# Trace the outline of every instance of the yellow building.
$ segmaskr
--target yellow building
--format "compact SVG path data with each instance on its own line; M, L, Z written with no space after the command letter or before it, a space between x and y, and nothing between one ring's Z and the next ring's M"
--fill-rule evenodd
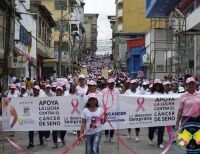
M62 67L62 75L65 70L68 65L69 67L69 57L71 52L70 51L70 38L69 40L70 34L70 28L71 10L71 4L72 0L31 0L34 1L39 1L40 4L45 5L52 14L52 16L57 26L57 27L52 30L51 46L52 48L51 49L54 53L51 58L53 59L45 59L43 65L47 67L52 68L57 72L58 68L57 66L58 62L59 42L60 30L62 30L62 47L61 52L62 50L61 58L62 64L61 69Z
M146 16L146 10L145 6L146 4L145 0L116 0L116 7L117 25L117 31L120 32L147 32L150 28L151 23L150 19L147 19Z

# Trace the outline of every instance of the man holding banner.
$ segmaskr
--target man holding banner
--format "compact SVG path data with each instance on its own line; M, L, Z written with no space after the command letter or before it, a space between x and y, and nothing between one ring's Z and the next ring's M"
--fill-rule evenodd
M27 147L27 149L32 149L34 146L34 131L29 131L29 143ZM40 92L40 87L37 85L36 84L33 88L33 97L41 97ZM38 131L39 137L40 145L44 145L43 136L44 135L44 131Z

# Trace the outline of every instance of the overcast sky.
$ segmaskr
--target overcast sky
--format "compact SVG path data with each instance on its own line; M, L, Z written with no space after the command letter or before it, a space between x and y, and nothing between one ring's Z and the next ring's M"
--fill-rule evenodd
M98 49L97 53L102 53L102 54L107 52L111 52L111 40L110 40L112 37L112 30L111 30L109 21L107 17L109 15L115 15L115 0L85 0L85 5L84 10L85 8L85 13L97 13L99 14L98 21L98 40L97 45L98 43Z

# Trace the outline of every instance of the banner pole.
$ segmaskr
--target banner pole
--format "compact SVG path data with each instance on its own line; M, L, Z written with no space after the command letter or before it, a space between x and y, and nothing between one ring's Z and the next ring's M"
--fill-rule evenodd
M117 96L117 112L119 112L119 93ZM120 144L119 146L119 140L117 140L117 154L119 154L119 148ZM118 127L117 132L119 135L119 120L117 123L117 129Z

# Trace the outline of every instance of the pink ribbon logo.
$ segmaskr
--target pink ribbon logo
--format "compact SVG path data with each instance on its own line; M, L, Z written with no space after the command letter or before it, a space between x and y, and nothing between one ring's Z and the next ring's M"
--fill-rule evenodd
M140 109L144 112L145 110L143 106L144 102L144 98L142 97L138 97L137 101L138 107L136 110L138 113Z
M75 112L79 114L80 114L80 111L78 109L79 103L77 99L72 99L71 104L73 108L71 112L72 116Z

